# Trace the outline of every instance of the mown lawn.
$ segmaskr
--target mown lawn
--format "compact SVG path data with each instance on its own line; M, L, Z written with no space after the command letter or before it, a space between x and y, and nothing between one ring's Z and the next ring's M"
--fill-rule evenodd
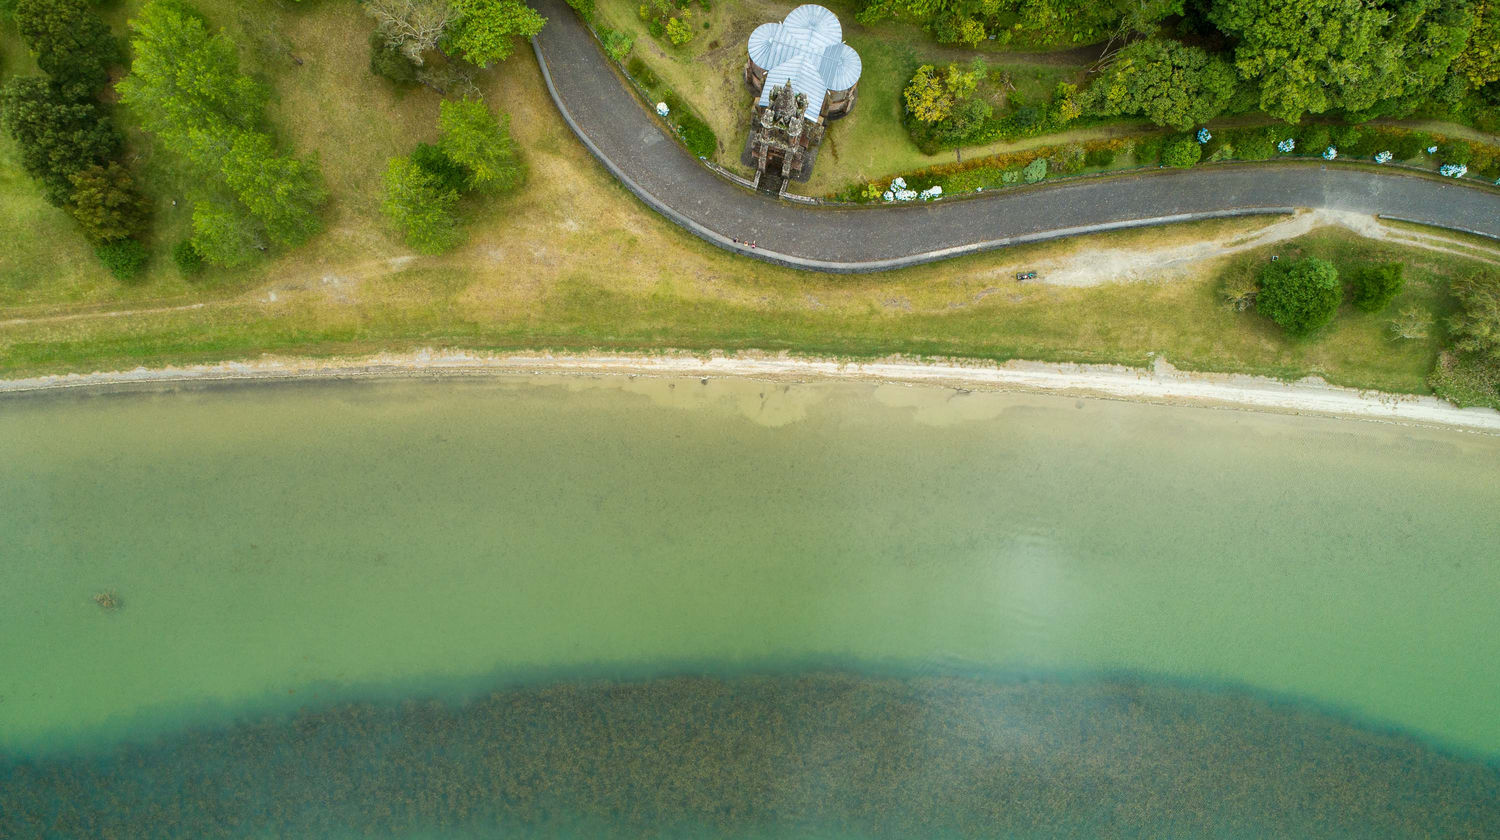
M401 93L368 73L366 40L371 24L351 2L262 6L274 27L255 36L231 0L211 0L201 7L244 45L243 62L274 85L276 127L298 152L319 156L331 191L327 232L307 247L237 272L182 279L164 254L186 225L186 183L172 163L135 135L136 161L157 201L155 263L143 281L125 287L106 276L63 214L45 205L8 157L0 157L0 236L0 376L253 358L263 353L327 355L422 347L778 350L845 356L908 354L1146 364L1157 353L1186 368L1285 375L1321 374L1338 383L1406 392L1422 392L1438 339L1399 344L1386 337L1385 318L1348 312L1324 336L1291 342L1255 314L1230 312L1217 299L1217 276L1236 260L1202 263L1161 282L1076 289L1015 283L1014 272L1091 248L1133 248L1186 238L1226 238L1262 223L1244 220L1117 233L1007 250L899 272L851 277L796 272L729 255L689 235L642 207L591 158L558 117L531 56L523 51L479 80L489 103L510 113L531 171L524 190L474 210L468 244L441 258L411 255L377 213L384 160L433 135L438 97L424 89ZM1445 279L1471 264L1461 257L1395 249L1336 232L1308 236L1301 247L1342 260L1401 258L1410 265L1409 301L1442 310Z

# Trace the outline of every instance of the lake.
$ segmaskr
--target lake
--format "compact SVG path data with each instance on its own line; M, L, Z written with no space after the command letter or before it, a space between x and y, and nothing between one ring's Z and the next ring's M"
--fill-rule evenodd
M1355 421L1034 395L875 385L536 377L222 385L5 396L0 413L0 836L312 836L1179 837L1500 836L1500 437Z

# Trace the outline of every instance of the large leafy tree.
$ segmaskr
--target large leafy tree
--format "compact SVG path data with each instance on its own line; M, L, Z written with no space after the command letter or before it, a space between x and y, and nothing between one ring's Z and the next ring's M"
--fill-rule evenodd
M19 148L22 168L41 183L47 200L54 205L64 206L73 190L71 175L91 166L103 163L118 155L122 140L101 104L91 98L81 98L63 87L38 77L18 77L10 80L0 94L0 120Z
M1305 114L1340 109L1363 116L1407 111L1424 101L1447 78L1449 67L1464 49L1474 22L1468 0L1409 0L1389 7L1364 0L1216 0L1209 17L1222 31L1238 39L1235 55L1239 75L1261 85L1261 107L1269 114L1293 122Z
M966 101L975 93L982 72L977 66L966 71L956 64L951 64L944 70L939 70L933 65L927 64L919 67L903 93L907 111L924 123L938 123L951 117L957 107Z
M385 177L385 196L383 208L388 217L402 229L407 244L422 253L435 254L447 250L462 240L463 234L454 208L460 198L457 191L442 184L438 178L408 157L401 157L390 160Z
M1309 257L1268 264L1261 276L1261 289L1256 299L1257 310L1278 324L1292 336L1306 336L1332 321L1342 300L1342 289L1336 268L1326 260Z
M239 73L236 46L221 33L210 33L206 20L180 0L151 0L132 21L134 58L130 75L118 84L124 102L138 114L144 128L157 136L170 149L202 165L214 165L228 150L237 133L254 129L260 124L267 93L261 84Z
M244 132L234 139L222 165L224 181L261 224L271 242L290 247L299 246L319 230L321 224L316 210L328 199L316 164L277 152L269 136L254 132Z
M1500 363L1500 273L1485 271L1454 279L1451 285L1451 292L1460 304L1460 311L1449 321L1456 349L1488 358L1492 363Z
M215 200L204 200L194 204L192 221L194 233L190 240L193 247L205 260L221 266L234 267L249 263L264 246L260 231L253 218L231 203Z
M38 66L59 84L77 84L90 91L98 90L108 81L108 68L119 59L119 50L108 26L85 0L18 0L14 14L17 30L35 55Z
M1500 0L1483 0L1474 6L1474 22L1466 45L1456 62L1456 68L1464 77L1471 87L1477 88L1500 80Z
M133 237L144 229L149 211L149 204L138 190L129 172L116 161L103 166L94 165L73 174L70 179L73 187L68 204L69 211L91 241L102 243Z
M1227 62L1200 49L1166 39L1147 39L1130 44L1116 55L1105 75L1091 85L1086 96L1086 105L1103 115L1141 114L1157 124L1184 130L1207 121L1221 113L1233 94L1236 83L1234 71Z
M290 247L303 243L320 228L317 210L326 199L316 163L279 152L264 126L265 87L239 72L235 46L221 33L211 32L204 18L179 0L150 0L133 22L135 59L131 76L119 84L125 102L140 114L144 128L156 135L165 147L197 165L209 177L203 191L212 197L195 206L193 243L207 260L223 265L242 264L267 242Z
M527 39L539 33L545 24L545 18L518 0L449 0L459 15L447 34L447 45L465 60L480 67L505 59L513 52L517 39Z
M518 185L524 177L524 168L508 128L508 116L502 115L496 119L481 100L443 101L440 107L439 125L442 135L439 146L444 155L466 171L468 189L497 192L509 190Z

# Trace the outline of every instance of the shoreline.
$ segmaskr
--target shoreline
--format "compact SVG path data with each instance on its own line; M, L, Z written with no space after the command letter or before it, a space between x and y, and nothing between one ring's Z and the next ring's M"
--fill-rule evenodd
M999 363L971 360L920 361L898 357L861 361L751 353L704 356L681 353L621 354L485 353L431 349L407 353L384 353L361 357L268 357L261 360L32 377L0 380L0 395L81 389L92 390L132 385L241 381L344 380L387 378L528 375L554 375L737 378L788 382L843 381L974 390L1044 393L1173 405L1225 408L1283 414L1310 415L1451 428L1500 435L1500 411L1486 408L1461 408L1431 396L1395 394L1330 385L1314 376L1291 383L1256 375L1180 371L1159 356L1151 369L1115 365L1014 361Z

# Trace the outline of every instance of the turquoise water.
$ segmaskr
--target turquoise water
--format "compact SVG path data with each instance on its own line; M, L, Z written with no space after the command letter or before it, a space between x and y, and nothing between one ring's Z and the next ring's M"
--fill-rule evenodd
M380 720L378 743L407 740L471 778L452 732L495 733L504 708L552 685L598 719L635 715L642 753L675 767L697 754L668 736L698 724L743 744L778 743L777 761L802 760L805 731L852 739L913 693L984 733L1041 702L1114 734L1093 753L1061 719L1033 720L1037 731L1059 731L1002 766L963 764L953 733L939 726L896 751L886 729L855 741L906 767L951 767L941 791L970 790L965 772L1010 779L1023 755L1044 776L1085 756L1158 754L1159 766L1203 769L1232 727L1247 744L1301 743L1310 754L1260 755L1262 777L1286 769L1284 790L1324 790L1311 815L1358 777L1367 797L1437 773L1459 790L1485 790L1500 752L1500 518L1500 438L1366 423L1060 398L876 386L534 378L507 380L232 386L162 392L40 396L0 400L0 664L0 751L41 763L25 788L56 793L86 767L97 785L126 760L211 774L188 756L238 756L247 778L264 756L228 748L257 731L303 767L323 766L329 753L286 735L287 715L324 715L331 745L359 740L353 720ZM675 825L687 833L808 832L900 833L895 799L866 822L854 792L831 798L849 807L789 824L787 791L715 821L677 799L636 815L579 807L594 826ZM805 679L865 681L842 729L807 711ZM787 732L759 730L753 679L774 679ZM445 725L414 735L400 700L441 699ZM397 834L464 821L419 808L410 819L360 828ZM377 750L352 763L351 788L400 763ZM555 778L573 778L532 742L503 742ZM1224 836L1159 806L1145 824ZM707 686L745 704L741 716L691 701ZM564 787L544 813L556 829L584 789ZM478 796L469 811L537 826L547 820L489 806ZM538 711L534 732L577 730L576 719ZM630 744L602 736L577 748L631 753ZM307 832L307 809L287 808L282 829ZM630 767L597 758L597 785ZM1448 818L1485 821L1491 813L1449 805ZM983 835L956 817L933 830ZM112 591L121 606L104 611L92 597ZM604 685L656 687L620 698ZM1055 826L1076 802L1037 818ZM1357 768L1333 756L1367 755Z

